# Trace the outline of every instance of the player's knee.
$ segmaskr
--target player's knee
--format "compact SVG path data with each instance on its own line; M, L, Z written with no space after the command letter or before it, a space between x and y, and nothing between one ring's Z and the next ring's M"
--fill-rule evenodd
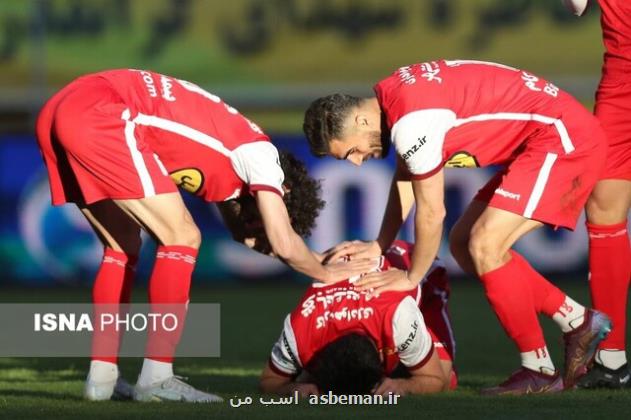
M477 228L472 231L468 244L468 251L472 259L478 267L487 265L488 262L500 260L501 256L501 252L500 245L495 237L489 233L485 228Z
M197 249L200 247L202 238L199 228L192 222L188 222L180 225L168 230L161 240L164 245L179 245L186 246Z
M604 199L596 194L592 194L589 198L585 206L587 220L591 223L599 225L606 225L618 223L624 221L627 216L628 209L625 208L617 203Z

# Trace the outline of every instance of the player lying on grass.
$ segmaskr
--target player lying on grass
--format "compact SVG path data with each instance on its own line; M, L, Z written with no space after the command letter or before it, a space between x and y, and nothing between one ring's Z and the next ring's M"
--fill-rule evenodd
M365 275L356 285L362 290L407 290L415 288L427 272L439 249L446 211L444 203L444 167L466 168L498 165L502 167L479 192L450 232L450 251L464 271L478 277L483 285L488 299L501 324L520 352L522 366L499 386L485 390L487 394L557 392L574 387L592 359L597 345L610 330L611 322L604 313L586 308L569 297L537 272L513 247L518 239L544 225L573 229L587 199L602 171L605 160L607 139L597 119L576 100L553 84L528 72L502 64L472 60L436 60L402 67L374 86L375 96L363 98L336 93L314 101L305 114L304 129L313 154L346 160L358 166L368 159L385 156L391 144L396 151L399 165L394 177L380 232L375 242L346 242L335 248L331 258L346 255L356 258L380 255L391 243L415 203L415 240L423 246L416 246L409 271L393 270ZM551 359L538 318L538 312L551 317L565 334L565 369L562 378Z
M188 304L191 278L201 240L200 232L183 202L177 186L209 202L224 202L252 195L260 212L262 225L274 254L296 270L323 281L339 280L364 272L372 266L369 261L323 266L291 226L286 203L293 201L292 193L286 194L283 185L284 176L276 149L260 128L218 98L190 82L148 71L125 69L106 71L81 77L65 87L45 104L37 120L37 138L48 170L53 204L75 203L81 210L104 245L104 256L94 284L92 301L96 304L116 304L129 302L133 274L141 243L140 232L142 228L158 242L156 259L149 283L149 304L171 304L178 307L179 329L172 333L161 331L149 334L146 355L134 392L136 400L169 400L203 402L221 401L220 397L198 391L173 375L172 363ZM118 382L118 391L128 394L129 390L118 377L116 340L94 335L92 359L85 389L85 397L92 400L110 399Z
M305 293L296 307L285 319L282 333L272 350L268 365L263 371L260 381L261 390L266 393L288 394L298 391L301 396L330 392L341 395L362 394L422 394L439 392L455 388L457 380L453 366L455 343L448 315L449 282L443 264L436 259L421 284L409 291L391 291L372 296L356 289L351 279L330 285L315 282ZM395 241L393 245L380 259L376 270L384 271L392 267L402 270L409 269L413 245L402 241Z

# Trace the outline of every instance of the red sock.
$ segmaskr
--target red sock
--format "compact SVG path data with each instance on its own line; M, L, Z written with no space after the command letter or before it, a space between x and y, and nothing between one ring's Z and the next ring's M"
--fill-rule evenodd
M93 304L98 305L95 309L95 314L97 318L104 312L117 312L120 303L129 303L137 259L137 256L130 256L122 252L116 251L111 248L105 247L103 259L95 280L92 293ZM93 335L92 350L92 360L98 360L116 364L121 335L116 331L100 331L96 330Z
M149 284L149 301L152 306L152 310L161 313L167 312L176 314L178 321L178 327L173 331L163 331L149 332L147 346L147 357L154 360L168 363L172 363L175 350L180 338L186 314L186 309L189 299L189 292L192 273L194 269L198 251L194 248L183 246L158 246L155 263Z
M600 343L599 348L625 350L626 308L631 272L631 251L627 227L627 220L615 225L594 225L586 222L589 238L589 262L590 274L589 281L592 301L595 309L602 311L612 318L613 328L607 338Z
M530 286L536 311L539 313L544 313L551 318L565 302L566 294L559 289L535 270L519 253L512 250L510 252L514 260L518 262L520 266L522 275L527 279Z
M512 258L507 263L500 267L484 274L480 278L485 288L486 295L494 311L509 337L515 342L520 352L528 352L546 346L541 327L539 323L530 285L519 260Z

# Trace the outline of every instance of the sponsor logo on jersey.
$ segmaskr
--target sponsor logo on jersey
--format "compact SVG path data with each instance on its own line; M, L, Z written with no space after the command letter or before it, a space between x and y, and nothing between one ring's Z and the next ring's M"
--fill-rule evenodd
M440 69L438 63L434 61L430 62L423 63L419 66L424 73L420 75L429 82L435 81L442 84L442 78L438 76Z
M157 97L157 91L152 75L147 71L141 70L140 74L146 87L148 93L150 97ZM135 71L137 70L133 70L131 71Z
M397 73L399 77L404 84L410 85L416 83L416 79L412 73L412 69L411 66L405 66L398 69Z
M171 80L167 77L165 76L161 76L161 78L162 98L168 101L174 101L177 99L173 96L172 91L172 84Z
M425 136L417 138L417 143L416 143L409 148L402 156L403 160L407 160L415 154L427 141L426 136Z
M507 191L500 187L496 189L494 193L509 199L513 199L514 200L519 201L521 196L520 194Z
M204 182L204 178L202 173L199 169L193 168L185 168L172 172L170 175L172 179L178 186L187 191L193 194L197 193L202 187Z
M465 151L460 151L453 154L447 161L444 166L452 168L472 168L479 167L477 160L474 156L469 153Z
M400 353L404 351L411 345L415 338L416 337L419 325L418 321L415 320L411 326L411 331L406 339L397 349Z

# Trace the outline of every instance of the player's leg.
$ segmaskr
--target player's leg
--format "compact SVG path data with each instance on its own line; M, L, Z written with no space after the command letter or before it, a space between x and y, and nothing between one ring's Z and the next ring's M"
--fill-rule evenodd
M105 312L116 312L120 310L119 304L129 303L135 268L141 244L140 227L110 200L104 200L90 205L81 206L81 210L104 246L104 255L93 285L93 301L96 313ZM93 336L91 364L84 390L85 397L91 400L102 400L112 398L127 399L132 397L132 387L121 378L117 365L117 357L122 333L113 329L108 331L95 331Z
M631 271L631 252L627 227L627 221L631 197L631 116L631 84L627 78L621 78L613 75L618 73L604 71L596 96L595 114L607 135L608 147L605 168L589 198L586 205L587 227L589 238L589 284L594 307L612 317L613 325L612 333L599 345L594 371L585 376L584 386L603 386L612 387L631 386L630 376L625 353L626 309Z
M509 337L514 341L520 352L523 367L547 375L554 375L556 371L546 346L542 330L538 320L537 312L529 281L511 248L514 242L522 235L541 226L540 222L533 221L507 211L491 207L487 207L474 222L469 233L468 249L475 270L484 286L487 298L499 320Z
M548 352L536 312L543 312L552 317L565 333L566 347L566 365L564 381L569 387L573 385L593 354L593 348L607 331L609 322L602 314L589 311L567 296L538 273L517 253L511 249L514 243L525 234L542 226L542 223L498 208L488 207L473 225L470 236L469 249L477 272L485 288L487 297L506 332L513 339L520 351L523 369L498 387L488 390L489 393L521 392L520 387L527 385L549 391L562 389L564 383L556 378L554 366Z
M589 281L592 301L595 308L604 312L612 318L613 326L610 335L600 343L596 358L596 363L592 371L584 377L579 385L588 387L599 386L621 387L630 382L625 350L626 316L629 286L631 279L631 251L627 226L627 218L631 200L631 181L622 179L605 179L597 183L586 205L587 227L589 238L589 258L590 274Z
M475 267L469 251L469 244L471 228L475 222L486 208L489 203L479 200L474 200L469 205L465 211L456 222L449 233L449 244L451 253L454 258L463 271L468 274L476 275Z
M200 402L216 402L222 400L218 396L201 392L186 384L174 376L172 365L176 347L180 338L188 304L191 279L201 241L201 234L186 207L179 193L168 193L140 199L115 200L116 204L126 213L135 220L159 242L155 264L149 282L149 301L152 306L152 312L159 313L167 308L169 312L175 313L179 320L177 329L171 332L165 331L149 332L148 337L146 354L135 390L135 398L140 401L169 400Z

